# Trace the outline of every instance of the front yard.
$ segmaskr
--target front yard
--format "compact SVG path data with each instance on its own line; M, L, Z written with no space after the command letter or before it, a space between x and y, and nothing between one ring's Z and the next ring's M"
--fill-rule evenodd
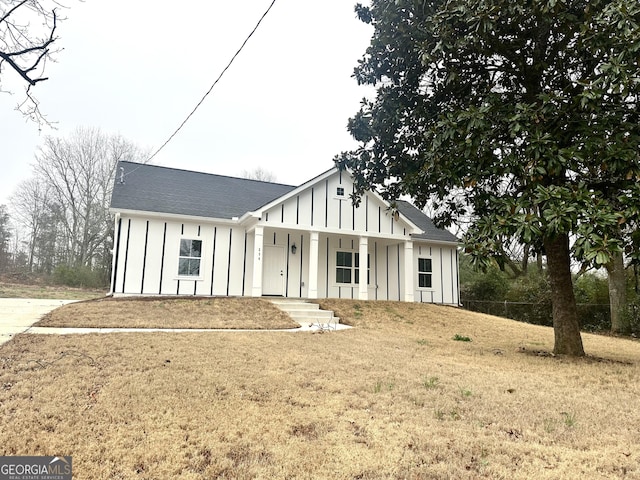
M575 360L550 356L554 332L544 328L455 309L430 305L336 300L322 302L357 329L322 334L273 332L157 333L55 336L20 335L0 348L0 414L4 420L0 436L0 455L73 455L74 479L349 478L367 479L562 478L640 478L640 369L640 344L630 340L583 335L590 358Z
M104 298L66 305L51 312L35 325L42 327L69 327L114 328L122 327L139 328L202 328L225 329L284 329L300 327L290 317L267 300L255 298L250 298L144 297L127 297L125 298Z

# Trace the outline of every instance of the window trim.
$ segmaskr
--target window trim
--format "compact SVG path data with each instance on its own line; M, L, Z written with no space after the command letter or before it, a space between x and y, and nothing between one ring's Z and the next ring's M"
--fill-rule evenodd
M203 272L204 248L205 244L204 239L200 238L196 238L189 236L184 235L180 237L177 246L177 257L176 274L175 278L179 280L203 280ZM180 260L184 258L193 259L199 259L200 262L199 267L199 273L195 275L180 274ZM183 240L194 241L200 241L200 257L195 257L185 256L181 255L181 248Z
M417 281L416 285L418 290L427 291L434 290L433 283L433 259L434 258L422 255L417 258L417 265L416 269L417 277ZM420 260L429 260L430 265L431 269L430 271L420 271ZM420 275L428 275L430 282L431 286L425 287L420 286Z
M344 186L338 185L333 191L333 193L330 193L331 198L335 199L333 200L345 201L349 199L349 194L348 196L347 190ZM341 195L338 194L338 189L342 189L343 194Z
M332 286L337 287L356 287L360 285L356 281L356 272L360 270L356 265L360 261L356 262L356 257L359 256L359 251L354 249L336 248L331 252L333 253L332 258ZM351 283L343 283L337 281L337 268L349 269L351 273ZM351 254L351 266L338 265L338 253L347 253ZM371 253L367 252L368 265L367 266L367 286L371 286Z

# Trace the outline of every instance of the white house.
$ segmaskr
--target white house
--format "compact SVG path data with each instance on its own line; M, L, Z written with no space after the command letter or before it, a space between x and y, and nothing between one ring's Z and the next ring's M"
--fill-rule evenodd
M333 168L298 187L120 161L111 203L111 212L116 215L111 293L121 295L276 296L302 298L341 298L412 301L459 305L458 239L447 231L436 228L429 218L408 202L398 201L396 214L389 208L389 204L373 191L366 192L357 208L353 206L349 196L353 189L350 173Z

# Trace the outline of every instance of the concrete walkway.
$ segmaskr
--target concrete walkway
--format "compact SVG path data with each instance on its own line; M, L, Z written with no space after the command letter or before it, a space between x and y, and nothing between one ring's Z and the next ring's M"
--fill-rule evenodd
M73 334L108 333L139 333L162 332L168 333L223 332L314 332L324 330L342 330L352 328L342 324L337 324L329 326L317 323L300 322L300 327L289 329L265 330L255 329L204 329L164 328L89 328L75 327L71 328L63 327L32 327L44 315L52 310L68 303L73 303L75 300L30 299L0 298L0 345L11 339L17 333L40 334L52 334L56 335Z
M41 299L30 299L0 298L0 345L8 341L16 334L25 332L44 315L52 310L68 303L75 302L71 300Z
M110 333L138 333L161 332L169 333L210 332L313 332L322 330L329 331L349 329L353 327L341 324L328 328L324 325L312 324L304 324L297 328L285 329L213 329L191 328L110 328L56 327L31 327L22 333L35 334L55 334L59 335L70 334Z

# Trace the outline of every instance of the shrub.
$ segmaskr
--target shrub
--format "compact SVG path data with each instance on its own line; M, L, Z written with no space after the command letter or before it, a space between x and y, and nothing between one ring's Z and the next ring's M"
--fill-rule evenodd
M468 258L463 256L460 260L461 293L464 298L470 300L487 301L491 301L504 298L508 291L510 282L508 276L497 268L490 268L485 272L475 269L471 264Z
M73 287L88 288L102 288L106 286L105 275L104 271L93 270L85 266L72 267L67 265L60 265L55 268L53 275L53 280L55 284Z
M461 261L461 293L463 305L472 310L513 319L534 324L552 326L552 318L551 291L546 272L531 267L527 273L516 278L509 279L507 275L496 268L488 269L486 273L473 271ZM607 280L604 275L596 273L588 273L574 279L574 288L581 328L590 331L606 331L611 329ZM633 302L630 295L632 322L636 327L640 324L640 308L633 309Z

